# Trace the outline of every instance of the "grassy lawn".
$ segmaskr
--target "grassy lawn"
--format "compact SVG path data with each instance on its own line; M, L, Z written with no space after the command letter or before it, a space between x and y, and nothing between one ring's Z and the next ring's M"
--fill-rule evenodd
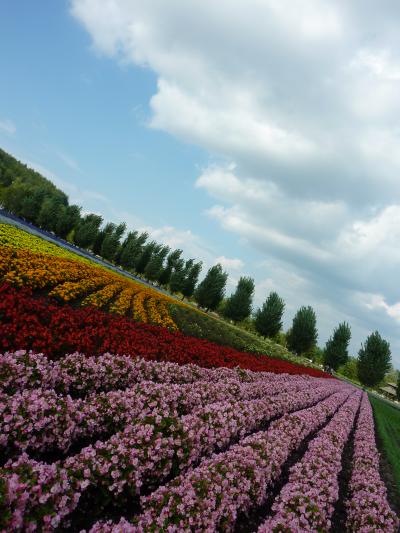
M398 512L400 508L400 410L393 407L387 403L370 395L369 396L370 401L373 408L378 438L378 445L382 454L387 461L389 468L387 481L389 493L392 492L391 496Z

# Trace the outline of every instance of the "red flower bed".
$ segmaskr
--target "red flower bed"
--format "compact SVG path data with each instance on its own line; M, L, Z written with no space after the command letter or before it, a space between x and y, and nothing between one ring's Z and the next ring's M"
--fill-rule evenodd
M255 371L266 371L278 373L305 374L317 377L331 377L324 372L261 355L242 352L207 341L194 338L156 326L136 322L130 319L109 314L94 308L74 308L68 305L60 305L53 301L43 297L33 297L29 289L16 289L3 283L0 287L0 351L20 349L30 349L44 353L53 359L57 359L68 353L77 351L88 354L95 355L107 352L125 354L161 361L169 361L181 364L193 363L205 367L239 367Z

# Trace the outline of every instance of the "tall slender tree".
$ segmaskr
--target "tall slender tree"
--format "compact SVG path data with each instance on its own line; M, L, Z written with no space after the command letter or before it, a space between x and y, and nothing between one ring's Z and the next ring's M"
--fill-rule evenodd
M83 248L88 248L93 246L95 240L102 222L102 217L98 215L94 214L88 214L82 219L75 232L74 238L74 242L79 246Z
M275 292L271 292L261 308L256 311L254 324L257 332L266 337L274 337L282 330L282 318L285 306L283 299Z
M358 354L357 365L358 376L361 383L366 386L373 387L377 385L383 380L386 373L390 370L391 364L391 352L389 343L381 337L378 331L375 331L369 336L361 347Z
M148 280L153 281L157 281L159 278L163 270L163 264L166 257L170 249L169 246L162 246L158 252L152 254L150 259L145 268L145 275Z
M287 336L287 341L289 349L299 355L312 349L316 344L318 335L316 325L316 316L313 308L309 306L308 307L302 306L297 312L293 320L292 327Z
M189 299L194 293L202 267L202 262L198 262L193 264L185 275L181 291L183 296Z
M97 234L92 248L94 253L97 255L101 256L102 255L102 251L101 251L103 243L106 237L106 236L111 234L115 231L116 227L116 225L111 222L107 222L104 227L99 230Z
M101 256L109 261L114 261L117 252L120 245L120 240L122 236L126 229L126 223L120 223L119 225L114 227L113 231L107 232L102 243L101 248Z
M170 278L169 287L172 292L176 293L180 293L183 287L185 278L185 274L184 267L185 263L183 259L180 258L176 261L175 266Z
M172 273L175 267L177 262L180 258L183 252L181 249L175 249L169 253L167 259L167 263L165 267L160 274L159 279L159 283L162 285L168 285L170 281Z
M138 235L137 232L131 232L127 237L124 243L123 249L120 255L120 264L125 268L131 270L136 270L136 266L139 259L142 253L144 245L148 237L148 233L144 232Z
M151 241L144 246L141 253L136 262L135 269L138 274L144 274L147 265L151 258L153 254L157 254L160 250L162 245L155 242L157 241Z
M324 354L324 363L328 366L336 371L340 366L345 364L348 360L348 348L351 337L351 331L350 327L347 323L343 322L336 327L332 335L326 343Z
M228 274L223 271L222 267L218 262L218 264L210 268L195 292L195 296L197 303L207 311L216 309L223 298L225 293L225 290Z
M138 234L138 231L134 230L136 231L129 231L125 238L118 248L117 252L115 256L115 260L116 264L121 265L121 258L124 251L130 242L134 242L137 238Z
M225 317L236 322L240 322L249 316L251 312L255 285L253 278L241 276L239 280L235 291L227 300L223 312Z

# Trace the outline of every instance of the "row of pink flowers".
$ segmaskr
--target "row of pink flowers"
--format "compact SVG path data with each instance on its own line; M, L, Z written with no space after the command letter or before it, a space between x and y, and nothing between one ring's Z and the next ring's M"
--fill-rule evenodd
M273 515L260 526L259 533L297 532L310 533L317 531L329 531L331 526L330 519L333 513L335 504L338 499L339 491L338 476L342 466L342 453L349 436L360 403L361 393L356 391L339 410L325 428L321 430L309 445L307 451L302 460L297 463L291 468L288 482L284 487L272 506Z
M179 384L192 383L199 380L213 382L232 380L244 382L274 381L283 383L289 379L302 380L307 383L317 378L304 375L277 374L265 372L253 372L249 370L224 368L212 369L204 368L193 364L181 365L174 363L149 361L122 355L105 354L100 356L88 356L78 353L68 355L55 362L40 354L21 350L14 352L7 352L0 355L0 391L9 394L33 388L54 389L60 393L77 395L81 396L93 392L127 388L141 381L153 381L159 383L175 383Z
M352 474L349 486L350 490L350 496L347 502L347 525L348 531L356 531L360 533L378 532L387 533L396 533L399 529L399 520L396 515L391 509L386 496L386 488L379 475L379 454L377 450L375 441L374 424L372 409L367 395L364 393L361 405L355 436Z
M77 439L98 437L111 434L122 429L133 420L159 413L172 416L182 415L207 404L227 400L232 401L264 397L290 390L297 390L310 383L294 376L282 383L280 381L244 383L237 381L205 382L199 381L180 385L142 381L129 389L97 393L92 393L84 399L72 399L69 395L63 396L51 390L36 389L19 392L11 396L3 395L0 399L0 411L2 415L0 422L0 449L33 450L42 452L56 449L66 451ZM317 383L323 381L316 378L310 378Z
M104 493L104 500L108 501L112 493L118 495L125 487L132 495L139 494L144 486L155 486L172 473L186 470L204 456L229 444L234 439L246 435L273 417L314 404L342 387L335 379L322 383L317 381L315 388L298 390L260 400L222 402L195 409L194 413L179 417L157 415L127 427L107 440L85 448L78 454L52 466L37 462L24 455L14 462L9 461L2 471L3 488L6 505L3 515L8 517L4 526L18 530L34 527L41 528L45 531L52 531L53 525L65 519L76 506L82 493L90 486L95 487L99 497ZM328 409L323 401L310 409L317 414ZM337 395L328 400L328 405L337 402ZM46 527L44 517L51 522Z
M282 466L290 455L300 444L305 437L320 427L338 408L349 396L351 390L342 390L311 407L291 414L286 414L276 421L272 422L268 430L256 433L244 439L224 452L203 460L199 466L161 487L147 497L142 497L143 512L131 526L124 518L117 524L99 522L93 526L91 532L147 532L160 531L177 532L205 531L210 532L219 530L228 531L233 529L238 512L245 512L264 501L271 483L280 476Z

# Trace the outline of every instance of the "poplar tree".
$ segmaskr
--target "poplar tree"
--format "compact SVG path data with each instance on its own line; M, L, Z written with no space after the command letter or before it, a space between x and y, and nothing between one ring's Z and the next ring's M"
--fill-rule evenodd
M249 277L241 277L238 282L236 290L227 300L223 312L225 317L236 322L240 322L249 316L251 312L254 289L255 288L253 279Z
M202 262L198 262L193 264L188 270L186 274L184 279L183 284L181 291L184 297L189 298L194 294L195 288L198 282L198 280L202 267Z
M183 259L180 258L176 261L175 266L170 278L169 287L172 292L177 293L181 292L182 290L185 278L184 265L185 264Z
M378 331L375 331L369 336L361 347L358 354L357 365L358 378L363 385L373 387L379 384L384 378L386 373L390 370L391 364L391 352L389 343L381 337Z
M195 296L197 303L207 311L216 309L223 298L225 293L225 288L228 276L227 272L224 272L221 265L217 264L209 269L206 276L196 289Z
M140 234L136 231L129 233L123 244L122 249L120 255L120 263L123 268L131 270L135 270L137 262L142 252L145 243L148 237L148 233L144 232Z
M103 228L99 230L96 236L92 249L94 254L101 256L102 254L101 250L102 248L103 243L107 235L111 234L115 231L116 227L117 226L113 223L111 222L107 222Z
M135 269L138 274L144 274L147 265L150 260L153 253L157 253L161 249L162 245L158 244L154 241L151 241L144 246L136 262Z
M271 292L261 308L256 311L254 324L257 332L263 336L272 338L278 334L282 328L282 318L285 306L283 299L275 292Z
M109 261L114 261L117 252L120 244L120 240L122 236L126 229L126 223L122 223L114 227L113 231L108 231L106 234L101 246L101 256Z
M302 306L297 312L293 320L292 327L287 336L287 340L289 349L299 355L312 349L316 344L318 335L316 325L316 316L313 308L309 306L308 307Z
M94 242L99 231L99 228L103 220L101 216L94 214L88 214L83 218L81 222L78 226L75 232L74 237L74 242L79 246L83 248L88 248L93 245Z
M345 364L348 360L348 348L351 336L351 331L350 327L347 323L343 322L336 327L332 335L329 339L326 344L324 352L324 363L336 371L340 366Z
M159 279L163 269L163 265L165 258L170 250L169 246L164 246L157 252L152 254L151 258L147 264L144 272L147 279L151 281L155 281Z
M159 283L162 285L168 285L169 283L174 269L183 252L181 249L177 249L170 252L167 258L167 262L166 266L162 271L159 277Z

